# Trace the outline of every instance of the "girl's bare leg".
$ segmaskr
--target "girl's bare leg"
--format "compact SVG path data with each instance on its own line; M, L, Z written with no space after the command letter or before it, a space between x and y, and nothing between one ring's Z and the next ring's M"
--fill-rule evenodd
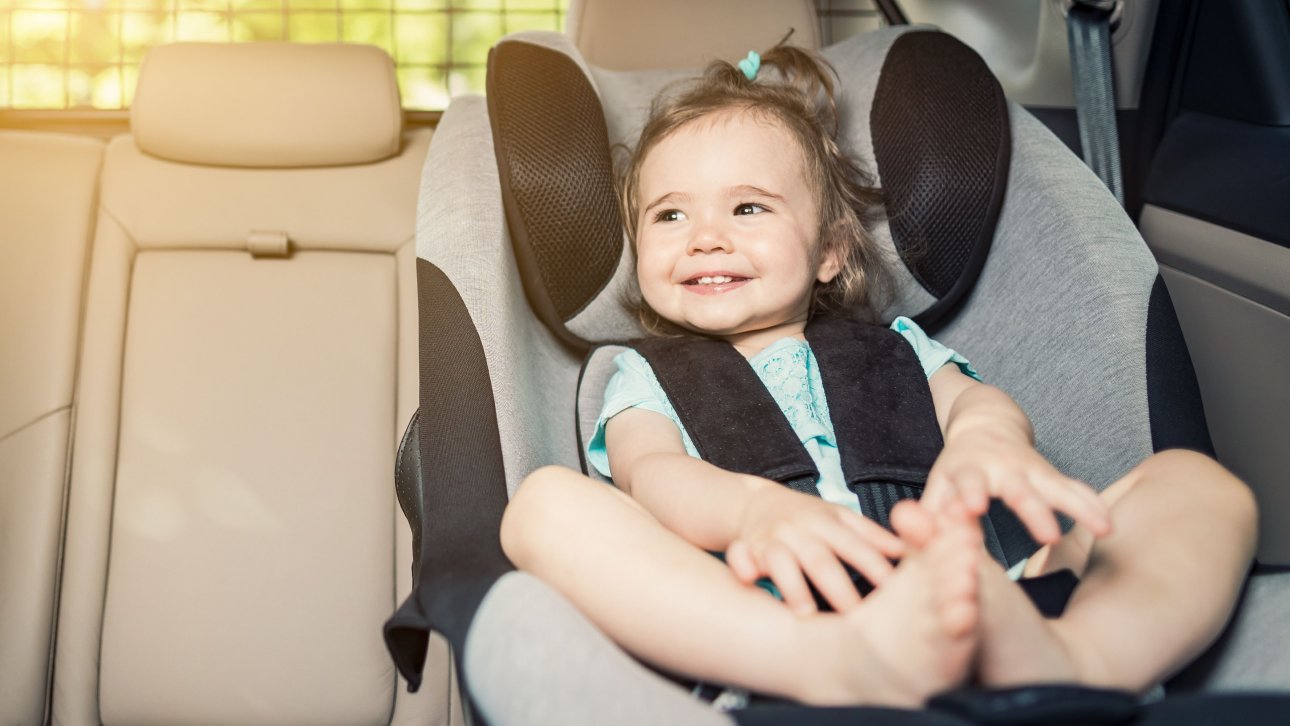
M981 566L981 641L977 677L986 685L1006 686L1029 682L1075 681L1090 685L1145 691L1190 661L1215 639L1227 621L1253 556L1257 533L1257 516L1254 498L1245 485L1207 456L1179 450L1156 454L1102 493L1110 505L1114 532L1099 541L1077 526L1058 544L1042 549L1026 568L1028 577L1070 567L1082 580L1061 618L1045 621L1027 599L993 562Z
M665 669L702 680L725 683L818 704L854 704L919 705L929 695L965 680L975 646L979 533L965 522L941 528L923 548L905 559L882 588L848 613L799 617L763 591L742 585L721 562L673 534L624 493L565 469L547 467L526 478L507 509L502 526L502 545L511 561L552 585L581 608L600 628L632 654Z

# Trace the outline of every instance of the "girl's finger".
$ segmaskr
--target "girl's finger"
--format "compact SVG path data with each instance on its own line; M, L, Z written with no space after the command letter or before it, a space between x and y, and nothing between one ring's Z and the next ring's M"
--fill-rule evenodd
M970 513L977 515L983 514L988 510L990 497L989 492L988 479L985 473L975 468L964 468L955 472L952 478L959 499Z
M828 603L838 612L844 612L860 604L860 595L851 579L847 574L834 552L819 541L803 539L799 541L790 541L789 545L797 559L801 569Z
M766 547L765 556L768 574L783 596L785 602L794 613L805 616L816 613L817 609L802 572L797 561L789 550L781 544L773 543Z
M888 558L899 559L905 554L906 544L900 537L884 528L876 522L847 509L838 509L838 518L848 531L858 536L863 542L876 549Z
M932 513L937 513L943 510L947 502L958 498L957 488L953 480L939 470L934 469L933 473L929 474L923 495L920 499L920 503Z
M754 561L749 547L743 540L736 540L730 544L725 554L725 559L728 566L737 579L743 583L749 585L753 584L762 574Z
M876 586L884 582L890 576L894 568L885 555L854 531L843 527L836 528L821 528L820 534L837 558L849 564L872 584ZM851 590L856 588L848 576L847 583Z
M1002 499L1026 526L1033 538L1041 544L1053 544L1061 538L1060 526L1052 509L1027 483L1017 479L1011 479L1001 487Z
M1098 537L1111 534L1112 523L1109 509L1105 501L1088 485L1078 480L1054 473L1054 483L1068 499L1061 509Z

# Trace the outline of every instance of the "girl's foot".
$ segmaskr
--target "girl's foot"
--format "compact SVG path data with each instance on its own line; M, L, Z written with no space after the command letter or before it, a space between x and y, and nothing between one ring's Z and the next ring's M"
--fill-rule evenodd
M822 666L819 677L804 685L804 700L822 705L863 704L913 707L922 705L929 696L962 683L968 678L976 646L979 616L977 575L984 552L979 529L972 520L962 519L941 527L900 562L891 577L854 609L840 615L821 615L813 618L820 627L816 661Z
M974 671L976 679L982 686L1006 687L1032 683L1061 682L1094 683L1096 667L1088 664L1088 655L1077 661L1076 641L1065 635L1062 621L1045 619L1025 594L1008 576L1000 565L982 551L978 561L979 615L978 646ZM908 544L917 548L934 536L945 517L935 519L914 502L902 502L892 510L892 525Z

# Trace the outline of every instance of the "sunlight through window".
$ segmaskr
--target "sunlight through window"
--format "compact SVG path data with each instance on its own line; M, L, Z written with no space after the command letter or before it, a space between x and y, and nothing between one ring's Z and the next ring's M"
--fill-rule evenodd
M273 41L366 43L382 47L394 57L405 107L416 110L439 110L447 106L450 94L482 90L488 48L507 33L528 29L562 30L567 0L0 0L0 109L128 109L142 56L154 45L176 41L221 42Z
M453 94L483 92L488 49L503 35L527 29L562 30L569 0L0 0L0 109L90 109L115 110L128 109L143 55L153 46L174 41L229 42L271 41L364 43L382 47L394 58L404 106L412 110L443 110ZM826 43L878 25L878 16L871 0L817 0Z

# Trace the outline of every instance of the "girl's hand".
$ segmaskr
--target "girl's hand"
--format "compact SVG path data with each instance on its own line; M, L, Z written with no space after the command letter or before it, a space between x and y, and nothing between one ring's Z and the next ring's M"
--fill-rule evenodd
M933 513L943 513L952 502L958 502L975 516L987 512L990 498L1000 498L1020 518L1036 541L1042 544L1052 544L1061 538L1061 530L1053 510L1064 512L1099 537L1111 533L1111 522L1107 506L1088 485L1060 473L1024 438L1011 431L978 428L960 433L948 441L930 472L921 503Z
M787 605L796 613L806 615L818 611L807 584L807 577L836 611L843 612L859 604L861 598L842 563L848 563L877 587L893 570L889 559L899 558L904 552L903 541L876 523L844 507L774 484L762 487L750 496L739 522L738 535L727 548L726 562L738 579L751 586L760 577L769 577L779 589Z

